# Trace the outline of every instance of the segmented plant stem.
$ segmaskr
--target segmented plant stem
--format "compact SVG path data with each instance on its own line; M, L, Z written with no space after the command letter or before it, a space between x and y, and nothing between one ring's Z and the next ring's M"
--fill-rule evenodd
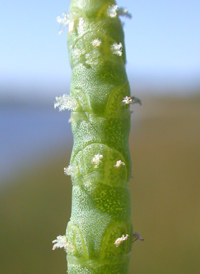
M71 122L74 141L70 164L64 171L71 176L73 184L72 193L72 208L71 217L66 229L66 236L59 236L54 242L54 247L64 247L67 252L68 274L112 274L128 273L130 254L132 242L136 239L132 229L130 206L130 196L128 184L131 174L131 162L129 150L130 113L130 103L141 102L130 94L130 89L125 69L126 60L123 27L118 16L122 15L131 17L126 9L119 8L114 0L72 0L70 8L70 14L58 19L64 26L68 24L68 44L70 64L72 69L72 75L70 91L70 96L65 95L56 99L55 107L62 109L71 109Z

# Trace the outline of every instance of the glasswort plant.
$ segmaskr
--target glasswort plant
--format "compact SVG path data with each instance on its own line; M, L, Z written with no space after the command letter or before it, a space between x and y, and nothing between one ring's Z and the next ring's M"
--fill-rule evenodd
M132 17L127 9L118 7L114 0L71 0L70 13L57 18L58 22L62 24L61 31L68 24L68 45L70 64L72 71L72 76L70 90L70 96L66 95L56 98L55 106L62 110L71 109L71 123L74 140L73 149L69 166L64 169L64 173L71 176L73 185L72 192L72 209L70 221L67 226L66 235L57 237L54 241L53 249L64 248L67 253L68 274L112 274L128 273L130 254L132 243L137 240L143 240L138 233L133 233L130 208L130 194L128 184L131 174L131 162L128 142L131 122L130 104L141 103L140 99L131 96L129 84L125 69L126 58L123 29L119 16Z

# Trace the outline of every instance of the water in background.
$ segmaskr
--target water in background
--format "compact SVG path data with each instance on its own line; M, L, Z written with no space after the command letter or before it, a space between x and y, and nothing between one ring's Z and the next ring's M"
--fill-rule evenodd
M68 122L70 114L68 111L62 112L53 109L53 104L50 106L43 106L37 105L29 107L25 105L21 106L15 105L4 106L0 108L0 183L4 182L4 179L20 171L20 168L39 160L42 157L46 156L56 150L59 145L65 145L67 150L67 146L72 139L71 128Z

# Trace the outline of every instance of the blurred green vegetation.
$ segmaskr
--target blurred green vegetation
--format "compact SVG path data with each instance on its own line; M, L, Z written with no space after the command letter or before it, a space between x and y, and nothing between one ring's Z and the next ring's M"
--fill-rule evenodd
M134 111L139 118L135 120L133 115L133 124L130 139L130 144L134 179L129 180L132 199L132 218L134 226L134 231L138 232L146 241L134 243L132 252L130 273L143 274L190 274L199 274L200 265L200 164L200 96L180 98L171 97L160 97L142 98L143 102L142 108L137 107ZM63 167L68 164L70 155L70 148L68 154L64 150L35 165L25 169L21 175L6 182L1 189L0 198L0 273L5 274L45 274L66 273L65 251L61 250L52 251L52 242L59 234L63 235L70 217L71 197L71 179L63 175Z

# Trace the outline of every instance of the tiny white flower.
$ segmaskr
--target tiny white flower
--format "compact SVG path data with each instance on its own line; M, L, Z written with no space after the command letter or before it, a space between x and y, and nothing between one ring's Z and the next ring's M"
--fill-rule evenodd
M118 6L116 5L111 5L113 6L109 6L107 9L107 13L109 17L114 18L117 16L117 12Z
M101 45L101 41L99 39L95 39L92 41L92 45L95 47L99 47Z
M118 43L114 43L111 47L112 53L119 56L122 56L122 43L116 44Z
M58 237L53 241L51 242L54 243L52 250L55 250L57 248L65 248L66 250L67 243L65 234L64 236L58 235L60 236L56 236Z
M109 6L107 9L107 12L108 16L112 18L116 18L119 14L119 16L124 16L130 18L132 18L132 15L129 13L127 8L120 7L120 8L116 5L111 5L113 6Z
M134 104L138 103L138 104L142 105L142 103L140 99L141 98L133 97L135 96L131 97L129 97L127 96L123 98L122 103L123 104Z
M54 241L51 242L54 244L52 250L55 250L57 248L64 248L66 252L69 251L73 252L74 251L74 247L70 244L71 243L66 241L66 237L65 235L63 236L60 235L58 236L57 237Z
M127 233L126 236L122 235L122 237L117 239L114 244L115 244L116 248L117 247L124 241L128 239L129 235Z
M74 26L74 22L73 17L74 17L73 15L69 15L65 13L62 14L63 18L59 16L56 18L58 23L59 23L63 24L61 26L61 31L60 29L59 34L61 34L66 26L68 25L69 27L68 32L72 31Z
M102 157L103 159L103 155L98 154L94 156L92 160L92 164L95 164L95 167L96 169L101 162Z
M73 166L69 165L69 166L64 168L64 172L65 174L70 176L76 174L78 171L78 167L77 166Z
M62 18L59 16L56 18L58 23L59 23L63 24L61 26L61 30L59 32L60 35L64 29L68 24L69 26L70 20L69 15L68 15L65 13L64 13L62 14L63 18Z
M64 94L64 95L60 97L56 97L56 102L54 104L54 108L59 108L59 111L66 110L66 109L71 110L76 110L78 106L78 103L76 99L71 97L71 96Z
M133 101L131 97L126 96L126 97L123 98L122 103L125 104L131 104Z
M113 165L118 169L121 165L125 166L125 163L120 160L116 162L116 165Z

